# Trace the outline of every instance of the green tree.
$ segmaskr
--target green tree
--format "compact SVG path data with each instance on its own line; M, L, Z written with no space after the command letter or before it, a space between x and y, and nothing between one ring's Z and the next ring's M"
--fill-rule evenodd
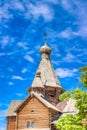
M64 115L66 116L61 116L55 125L56 127L57 128L61 130L87 130L87 126L85 127L82 126L82 120L83 118L87 118L87 113L85 113L85 110L87 110L87 92L84 91L78 88L74 89L76 90L71 91L67 91L60 95L60 100L64 100L68 101L70 99L74 99L76 100L76 104L75 107L79 110L78 114L73 115L69 114ZM81 73L80 79L81 79L80 81L85 89L86 87L87 89L87 66L83 67L82 66L79 70Z
M83 128L82 125L82 121L78 115L76 115L66 114L65 116L61 116L61 117L55 125L56 127L57 128L61 130L86 130L86 128Z
M81 67L79 70L81 73L81 77L80 75L81 81L80 81L85 89L86 87L87 89L87 66L83 66L85 67Z
M75 105L78 110L79 110L79 114L82 118L86 118L84 117L87 116L84 111L87 110L87 92L84 91L78 88L74 89L76 90L71 91L67 91L60 95L59 99L61 100L65 100L68 101L71 97L71 99L75 99L76 101L76 105Z

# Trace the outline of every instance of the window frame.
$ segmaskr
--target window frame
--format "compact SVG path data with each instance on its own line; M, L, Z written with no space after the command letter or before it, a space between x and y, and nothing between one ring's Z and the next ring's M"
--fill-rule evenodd
M29 121L27 121L27 128L30 128L31 126L31 122Z
M26 124L27 128L34 128L35 126L35 121L27 121L27 126Z

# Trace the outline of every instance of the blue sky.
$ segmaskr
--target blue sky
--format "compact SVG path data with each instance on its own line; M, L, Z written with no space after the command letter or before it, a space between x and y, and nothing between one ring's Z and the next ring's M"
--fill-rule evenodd
M77 0L79 1L73 0L11 0L0 0L0 56L0 130L5 130L6 124L6 119L4 114L9 105L11 100L24 99L27 94L26 90L31 84L35 74L37 68L40 61L40 56L39 51L40 47L44 44L44 32L47 32L48 36L47 41L48 44L52 49L51 59L56 73L59 78L62 85L64 89L69 90L76 88L76 77L80 77L79 76L78 68L87 65L87 0Z

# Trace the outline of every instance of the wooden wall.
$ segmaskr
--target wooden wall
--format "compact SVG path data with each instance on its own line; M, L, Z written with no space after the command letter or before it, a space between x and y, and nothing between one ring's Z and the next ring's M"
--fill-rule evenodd
M59 112L52 110L51 111L51 121L52 121L54 117L58 115Z
M8 117L7 120L7 130L15 130L16 126L15 127L16 121L16 117L14 116L10 117Z
M19 111L18 116L18 130L26 128L27 121L35 121L35 128L49 128L50 127L50 123L49 119L50 121L49 116L49 109L44 106L39 100L34 97L29 100L31 101L27 101L24 107Z

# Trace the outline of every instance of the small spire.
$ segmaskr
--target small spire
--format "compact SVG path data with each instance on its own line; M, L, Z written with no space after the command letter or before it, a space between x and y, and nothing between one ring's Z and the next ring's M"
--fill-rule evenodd
M44 41L45 45L47 45L46 40L47 42L47 33L45 31L44 36Z

